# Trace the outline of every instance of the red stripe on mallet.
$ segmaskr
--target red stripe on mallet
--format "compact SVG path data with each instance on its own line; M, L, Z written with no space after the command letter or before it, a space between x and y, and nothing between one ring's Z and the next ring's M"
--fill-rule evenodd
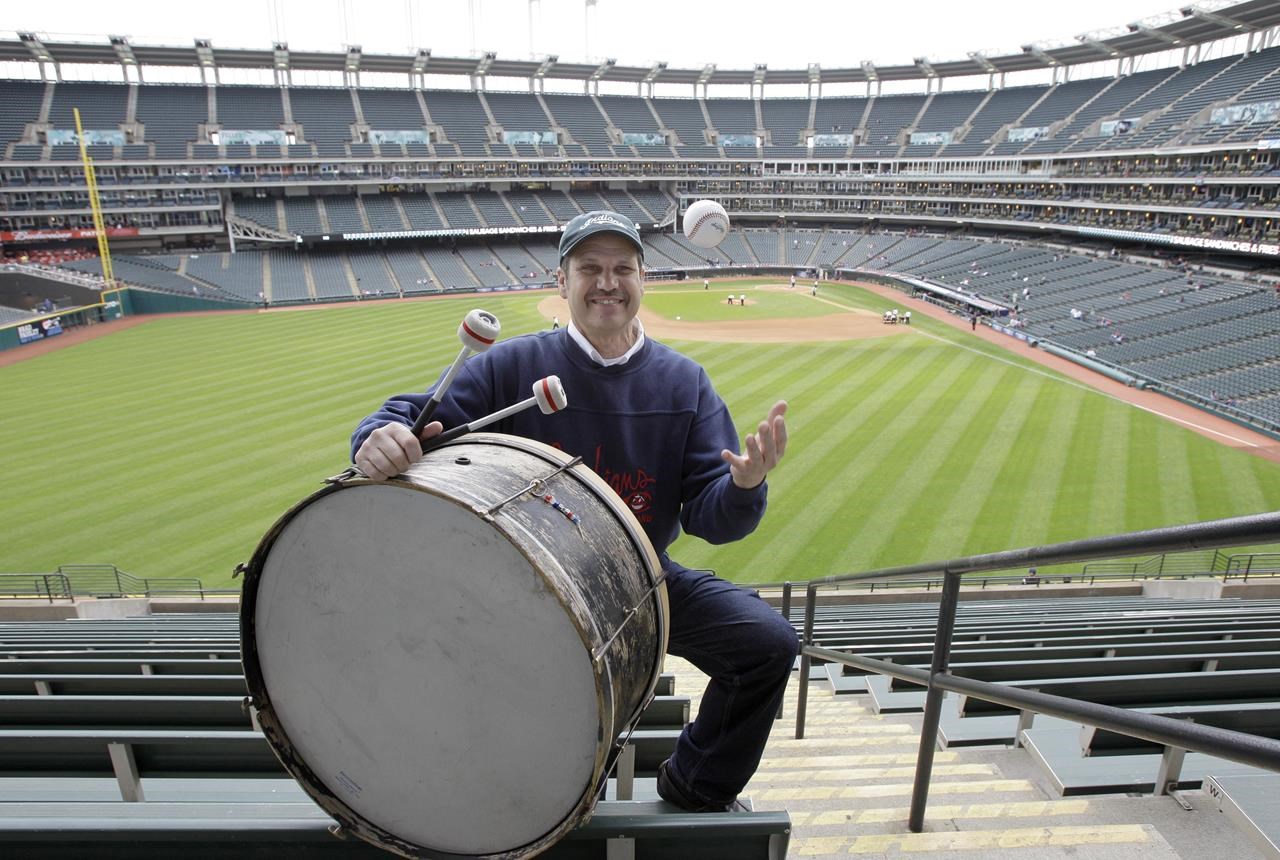
M555 404L555 399L552 394L549 383L550 377L541 379L540 382L545 399L550 404L552 413L559 411L559 407Z
M466 324L465 318L461 325L468 335L478 341L485 344L491 345L495 342L495 338L489 338L477 333Z

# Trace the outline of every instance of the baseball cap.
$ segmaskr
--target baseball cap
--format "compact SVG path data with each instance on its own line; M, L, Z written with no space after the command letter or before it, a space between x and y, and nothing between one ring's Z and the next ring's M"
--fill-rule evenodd
M606 231L621 235L635 245L643 262L644 249L638 229L631 219L614 212L605 210L595 210L575 217L566 225L559 244L559 257L562 262L584 239Z

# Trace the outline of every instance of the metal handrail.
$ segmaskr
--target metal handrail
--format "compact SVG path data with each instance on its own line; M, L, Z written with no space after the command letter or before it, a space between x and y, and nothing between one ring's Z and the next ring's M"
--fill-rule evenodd
M1280 553L1243 553L1227 556L1218 552L1208 565L1200 565L1175 558L1170 561L1160 556L1132 563L1102 561L1086 564L1077 569L1039 573L1036 581L1026 582L1027 573L999 573L983 577L971 576L965 579L964 586L985 588L989 585L1014 584L1051 584L1055 582L1085 584L1116 581L1132 582L1136 581L1208 578L1227 582L1235 580L1246 581L1251 578L1280 576ZM853 581L852 586L873 591L884 587L901 588L917 587L930 590L943 584L943 575L907 581L896 580L891 583ZM782 582L739 583L744 588L771 592L785 586L803 587L808 581L786 580ZM1115 572L1094 572L1099 566ZM1142 571L1143 564L1154 569ZM873 576L869 574L857 574L853 577Z
M42 598L52 603L57 599L74 600L67 577L58 573L0 573L0 587L7 586L11 583L17 584L11 589L6 588L0 589L0 598L25 599Z
M890 674L928 686L908 826L913 833L922 831L944 691L948 690L1034 712L1041 712L1195 752L1200 752L1280 772L1280 742L1163 717L955 676L948 671L962 573L1073 562L1149 552L1163 553L1271 543L1280 540L1280 511L1047 545L812 580L807 583L796 722L796 739L803 738L810 669L814 657L862 666L878 671L892 667ZM944 579L931 667L928 671L889 664L874 668L865 659L815 646L813 636L818 589L832 585L874 579L894 579L940 573Z

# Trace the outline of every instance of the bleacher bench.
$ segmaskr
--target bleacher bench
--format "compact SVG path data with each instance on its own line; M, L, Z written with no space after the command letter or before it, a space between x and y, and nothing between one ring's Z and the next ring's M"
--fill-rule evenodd
M312 803L135 803L0 803L0 854L30 860L92 858L96 860L187 857L212 858L386 858L389 854L356 838L340 838L329 831L335 822ZM597 807L591 820L565 837L541 856L550 860L673 860L780 860L786 856L792 826L787 812L686 814L661 801L603 801Z

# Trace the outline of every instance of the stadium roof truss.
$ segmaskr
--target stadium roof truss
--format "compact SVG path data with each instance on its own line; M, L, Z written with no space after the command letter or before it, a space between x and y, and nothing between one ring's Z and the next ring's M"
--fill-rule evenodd
M112 64L124 66L124 79L129 80L129 69L150 66L191 66L206 70L222 68L277 69L326 71L352 76L360 72L401 74L418 85L430 59L430 73L473 78L495 77L579 80L587 87L606 76L610 81L635 83L637 87L679 83L695 87L730 85L755 86L759 69L672 68L663 63L647 66L561 62L551 56L543 60L508 60L487 54L478 61L476 57L439 57L424 49L412 54L366 54L355 48L358 66L352 68L352 52L286 51L288 69L279 69L279 50L214 48L207 39L196 40L191 46L140 46L116 36L102 44L46 41L34 33L20 33L17 40L0 40L0 61L39 62L43 75L47 63L56 69L63 64ZM1062 45L1026 45L1017 53L1000 55L971 53L964 59L907 63L889 66L864 63L836 69L822 68L814 82L814 66L801 69L768 69L769 84L869 83L989 75L1057 68L1197 46L1242 35L1252 35L1280 28L1280 4L1270 0L1250 0L1225 5L1208 1L1180 8L1179 13L1133 23L1111 32L1080 35Z

